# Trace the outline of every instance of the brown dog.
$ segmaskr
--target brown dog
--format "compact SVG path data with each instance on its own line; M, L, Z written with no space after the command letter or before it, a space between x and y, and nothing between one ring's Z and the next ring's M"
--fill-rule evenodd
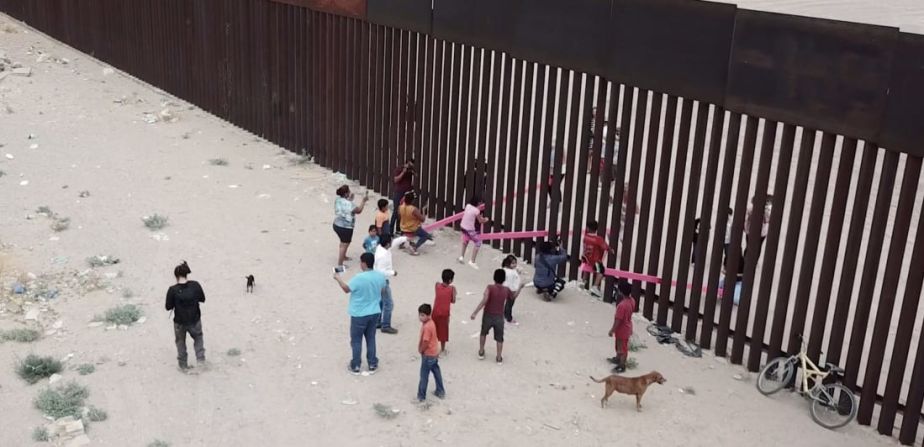
M637 411L641 412L641 400L649 385L653 383L663 384L666 380L659 372L654 371L639 377L625 377L617 375L611 375L601 380L590 377L595 383L605 383L605 393L601 401L601 407L605 408L608 399L614 391L625 394L631 395L635 395L636 401Z

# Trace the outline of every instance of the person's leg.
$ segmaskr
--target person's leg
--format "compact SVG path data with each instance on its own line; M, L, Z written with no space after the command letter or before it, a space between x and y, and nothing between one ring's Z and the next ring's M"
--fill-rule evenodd
M391 328L391 319L394 305L393 304L392 291L388 283L383 291L382 299L381 328L386 329Z
M508 299L505 303L504 316L507 322L513 322L512 309L514 302L514 300Z
M350 364L350 368L356 371L360 368L361 364L362 342L362 338L364 334L363 328L361 325L362 317L351 317L350 326L350 342L352 350L352 358Z
M494 338L497 345L497 349L496 360L499 363L503 362L503 356L504 330L504 322L503 318L497 317L493 325Z
M594 286L599 293L600 289L604 277L605 276L599 273L594 273Z
M502 363L503 359L503 342L498 342L496 343L497 347L497 361Z
M390 226L396 236L400 231L400 223L399 208L402 198L403 200L404 191L396 191L393 197L393 209L391 221Z
M371 372L377 368L378 364L378 359L376 356L376 324L382 316L379 314L364 317L364 325L363 323L364 337L366 342L367 356L367 361Z
M175 323L174 322L175 336L175 343L177 350L177 360L180 368L188 368L187 357L188 357L186 343L186 330L185 326Z
M338 264L336 265L340 266L344 265L348 248L350 244L341 242L339 245L339 249Z
M479 251L481 244L477 242L473 245L473 249L471 261L472 264L476 263L476 261Z
M422 355L421 358L420 375L417 396L418 401L424 401L426 398L426 393L428 386L429 377L430 373L430 368L428 364L428 357Z
M201 363L205 361L205 357L204 338L202 327L201 320L200 320L189 328L189 332L192 337L194 341L194 346L197 362Z
M445 390L442 377L440 368L437 357L433 357L433 362L430 368L434 376L435 381L436 385L435 395L441 399L445 397Z
M415 235L417 236L417 240L414 245L414 249L418 249L428 240L432 240L432 236L421 226L416 230Z
M481 335L479 341L479 358L483 358L484 356L484 351L486 340L486 333L485 335Z
M461 251L460 258L459 256L458 260L460 263L464 263L465 253L466 253L469 242L467 235L463 232L462 234Z

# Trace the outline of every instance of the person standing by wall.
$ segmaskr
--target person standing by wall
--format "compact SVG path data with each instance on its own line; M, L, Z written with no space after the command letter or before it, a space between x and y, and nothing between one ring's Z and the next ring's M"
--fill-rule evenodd
M187 278L191 271L187 263L184 261L173 269L176 280L176 284L170 287L167 292L165 307L167 311L174 311L174 322L175 342L178 354L177 358L179 368L184 371L188 370L186 337L187 333L193 338L196 357L198 365L203 366L206 360L205 355L204 340L201 322L201 314L199 303L205 303L205 296L202 288L197 281L189 281Z
M362 212L368 199L368 190L358 206L353 203L354 196L347 185L343 185L336 190L337 197L335 201L335 218L333 224L333 228L339 239L339 253L337 266L345 269L344 262L350 259L346 256L347 251L352 239L355 222L355 215Z
M405 195L413 190L413 182L415 174L415 160L412 158L408 158L403 165L397 167L394 172L393 181L394 179L393 205L395 212L393 213L390 227L397 236L400 231L400 223L401 217L399 212L397 212Z

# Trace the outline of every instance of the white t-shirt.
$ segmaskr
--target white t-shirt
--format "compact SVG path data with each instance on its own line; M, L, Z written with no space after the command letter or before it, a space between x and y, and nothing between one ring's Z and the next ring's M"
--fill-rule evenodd
M475 226L476 218L481 212L479 208L473 205L469 204L465 208L464 213L460 225L462 229L470 231L475 231Z
M503 285L515 293L520 287L521 282L519 274L518 269L502 268L505 272L506 278Z

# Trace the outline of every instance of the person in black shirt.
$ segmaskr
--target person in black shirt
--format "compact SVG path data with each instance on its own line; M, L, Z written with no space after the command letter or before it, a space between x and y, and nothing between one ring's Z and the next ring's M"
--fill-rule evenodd
M166 297L166 303L165 307L167 311L174 310L174 319L175 341L178 354L177 358L179 367L183 370L189 369L187 360L186 333L194 339L194 347L198 364L202 365L205 361L205 351L199 303L205 302L205 295L199 283L195 281L188 281L187 276L192 272L185 261L174 268L174 274L178 283L169 288Z

